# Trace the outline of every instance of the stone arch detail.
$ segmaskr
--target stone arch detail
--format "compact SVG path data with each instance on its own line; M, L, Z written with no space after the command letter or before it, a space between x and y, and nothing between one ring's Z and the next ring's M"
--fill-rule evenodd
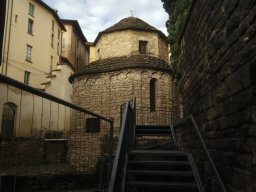
M150 98L150 111L153 112L156 110L156 84L157 80L156 78L152 78L150 81L149 86L150 92L149 90Z

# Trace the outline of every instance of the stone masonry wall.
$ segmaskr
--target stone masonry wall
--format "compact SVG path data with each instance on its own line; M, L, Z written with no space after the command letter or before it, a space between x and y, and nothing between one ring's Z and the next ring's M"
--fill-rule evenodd
M151 78L156 78L156 108L164 108L169 111L173 110L176 106L174 102L176 94L172 94L174 84L171 75L163 72L150 70L136 69L124 70L116 72L98 74L96 75L85 75L79 78L77 78L73 84L74 90L73 100L75 104L86 108L97 113L110 117L114 117L115 121L116 134L119 130L120 120L120 105L136 96L137 100L137 110L145 110L149 111L150 98L149 97L149 86Z
M14 167L19 168L30 168L35 165L40 166L45 165L45 169L47 167L46 165L62 163L67 161L67 145L66 141L60 142L47 142L43 139L23 138L17 138L14 140L2 141L0 145L0 152L2 155L0 162L2 171L3 174L6 169ZM33 169L37 169L34 166ZM49 170L52 171L54 170Z
M164 72L146 69L130 69L113 72L89 75L85 75L75 79L73 83L73 100L75 104L107 117L114 117L114 137L117 138L120 130L120 108L122 104L136 96L137 117L137 121L143 124L152 123L157 123L157 117L160 117L161 123L171 124L173 119L178 117L172 117L173 114L179 114L174 112L177 108L175 101L176 94L172 93L174 85L173 80L170 74ZM85 122L85 118L79 113L75 112L72 116L72 127L70 131L69 158L71 165L78 170L92 173L96 171L103 156L106 151L103 146L107 144L107 138L109 134L109 125L106 125L100 128L100 132L96 133L86 133ZM156 79L156 112L150 112L150 80L154 78Z
M166 42L159 37L157 33L137 31L127 30L125 31L120 31L104 34L103 34L99 40L96 45L96 60L103 59L111 57L116 57L128 55L132 55L139 54L139 40L148 41L148 45L147 54L148 55L154 56L162 59L168 62L168 53L167 42Z
M185 81L184 88L184 111L185 115L190 114L194 115L208 146L223 180L229 191L234 192L251 192L256 191L256 89L256 2L255 0L211 0L209 1L194 1L194 5L183 35L181 43L183 55L182 58L183 76ZM188 133L186 138L194 138L189 131L182 134ZM192 148L194 142L187 140Z

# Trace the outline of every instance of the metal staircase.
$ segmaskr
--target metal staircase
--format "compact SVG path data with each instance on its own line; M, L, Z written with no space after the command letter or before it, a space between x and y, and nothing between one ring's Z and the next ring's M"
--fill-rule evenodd
M114 162L108 188L108 192L174 192L227 192L214 163L209 151L199 130L192 115L185 118L174 125L165 126L161 125L136 125L136 102L134 97L134 99L121 106L121 127L119 139ZM187 123L191 123L193 129L186 129L189 131L194 131L198 137L199 144L202 148L202 152L206 154L204 161L201 161L202 165L208 165L207 173L204 170L200 169L200 175L204 182L201 182L197 168L191 153L177 149L182 149L180 143L182 142L180 136L177 141L177 129ZM208 177L210 172L211 177ZM198 160L198 154L196 154Z
M170 139L171 131L169 126L142 126L138 125L135 130L136 144L130 147L126 169L125 191L156 191L191 192L195 192L202 191L200 180L197 172L194 166L192 156L189 154L175 149L176 147L171 143L163 142L166 138Z

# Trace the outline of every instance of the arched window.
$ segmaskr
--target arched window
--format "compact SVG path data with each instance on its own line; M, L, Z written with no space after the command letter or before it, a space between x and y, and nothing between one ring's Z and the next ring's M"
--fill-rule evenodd
M150 111L153 112L156 110L156 79L154 78L150 80Z
M15 104L8 102L3 105L2 121L1 126L1 135L4 140L13 138L14 136L15 117L16 113L17 106Z

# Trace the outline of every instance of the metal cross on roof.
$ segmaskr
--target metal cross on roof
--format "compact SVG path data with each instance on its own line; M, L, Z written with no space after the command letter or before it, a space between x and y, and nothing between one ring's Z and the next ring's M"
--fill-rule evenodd
M133 17L133 10L131 8L130 13L131 11L131 17Z

